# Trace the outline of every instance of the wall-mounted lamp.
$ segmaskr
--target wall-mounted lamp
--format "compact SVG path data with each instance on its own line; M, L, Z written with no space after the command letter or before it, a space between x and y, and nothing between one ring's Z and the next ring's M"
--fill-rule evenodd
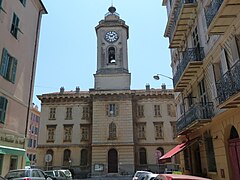
M160 76L162 76L169 79L173 80L174 79L170 77L162 74L157 74L152 77L156 80L159 80L160 78Z

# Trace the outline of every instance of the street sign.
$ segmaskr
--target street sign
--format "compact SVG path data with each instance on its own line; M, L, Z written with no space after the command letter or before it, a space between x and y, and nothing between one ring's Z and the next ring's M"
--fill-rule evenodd
M50 162L52 161L52 155L50 154L46 154L45 157L45 162L49 163Z

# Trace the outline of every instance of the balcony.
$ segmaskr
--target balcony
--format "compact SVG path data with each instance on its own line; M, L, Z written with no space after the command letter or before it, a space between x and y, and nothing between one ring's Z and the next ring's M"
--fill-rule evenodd
M197 4L196 0L176 0L175 5L174 3L173 8L170 18L169 16L169 21L166 29L165 36L168 37L169 37L170 45L169 47L172 48L177 48L181 46L184 41L186 36L191 28L190 28L194 22L196 15Z
M228 28L232 23L239 13L240 11L240 1L238 0L212 0L210 4L206 7L205 14L208 29L208 33L213 35L216 34L224 34Z
M180 63L177 67L177 70L173 78L174 91L176 92L180 92L184 90L189 84L192 80L194 80L198 71L202 65L202 61L205 57L204 50L201 46L201 48L190 48L183 52L183 57Z
M211 102L206 103L208 104L203 105L202 103L198 103L191 106L187 112L184 113L186 114L179 118L176 124L177 134L180 135L185 135L197 129L198 129L207 124L211 121L211 117L213 116L213 103Z
M240 70L239 72L240 66L240 60L238 60L221 78L220 80L216 82L217 93L218 97L219 103L218 107L222 109L227 108L236 108L240 106Z

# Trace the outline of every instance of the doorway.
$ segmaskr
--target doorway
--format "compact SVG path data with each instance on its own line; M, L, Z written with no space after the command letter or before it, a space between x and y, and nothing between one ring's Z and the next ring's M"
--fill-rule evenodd
M230 137L228 142L229 150L229 154L231 166L232 172L232 179L235 180L239 180L240 178L240 141L239 136L235 127L232 127L231 130Z
M108 173L117 173L118 171L118 154L116 150L114 149L110 149L108 152Z

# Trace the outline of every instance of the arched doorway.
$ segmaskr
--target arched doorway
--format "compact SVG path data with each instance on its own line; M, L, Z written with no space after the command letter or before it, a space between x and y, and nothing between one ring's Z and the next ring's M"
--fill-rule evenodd
M116 150L114 149L110 149L108 152L108 173L117 173L118 171L118 154Z
M239 135L235 127L233 125L231 128L230 135L228 143L229 149L229 154L232 172L232 179L235 180L239 180L240 178L240 142Z

